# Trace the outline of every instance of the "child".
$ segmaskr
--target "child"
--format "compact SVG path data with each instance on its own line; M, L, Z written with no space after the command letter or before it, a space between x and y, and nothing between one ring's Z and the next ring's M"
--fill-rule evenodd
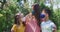
M42 11L41 15L40 16L40 17L42 21L41 26L42 32L56 32L56 25L48 18L51 16L51 12L48 8L44 8Z
M15 21L13 27L12 26L11 32L24 32L25 28L25 26L24 26L22 21L21 18L22 17L20 13L17 13L15 17Z

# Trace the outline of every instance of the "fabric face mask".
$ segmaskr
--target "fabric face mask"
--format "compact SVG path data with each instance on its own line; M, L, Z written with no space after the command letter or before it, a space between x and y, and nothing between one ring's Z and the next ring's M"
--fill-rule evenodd
M35 13L35 11L32 11L32 15L36 14Z
M45 14L40 14L40 18L44 18L45 16Z

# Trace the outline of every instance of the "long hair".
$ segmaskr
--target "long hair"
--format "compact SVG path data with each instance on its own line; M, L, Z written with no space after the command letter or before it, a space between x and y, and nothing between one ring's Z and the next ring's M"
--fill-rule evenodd
M15 17L15 21L14 24L16 24L20 25L19 18L20 20L20 15L15 15L14 19Z
M33 8L34 12L34 15L38 22L39 27L40 25L41 22L40 21L40 15L39 17L40 13L40 8L39 4L35 4Z
M24 16L20 13L17 13L14 18L15 18L15 20L14 24L20 25L20 19L22 22L21 17ZM25 27L25 23L23 22L22 23Z

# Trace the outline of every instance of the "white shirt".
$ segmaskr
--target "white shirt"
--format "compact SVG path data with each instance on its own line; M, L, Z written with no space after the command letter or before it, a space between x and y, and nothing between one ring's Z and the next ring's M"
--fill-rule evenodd
M51 32L55 29L53 28L56 27L54 23L50 20L46 21L45 21L41 23L41 26L42 32Z

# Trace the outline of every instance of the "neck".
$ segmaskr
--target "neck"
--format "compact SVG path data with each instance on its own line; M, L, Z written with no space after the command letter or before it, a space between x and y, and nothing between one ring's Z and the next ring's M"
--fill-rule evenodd
M49 20L48 16L45 21L48 21Z
M22 22L19 23L22 24Z
M21 25L23 23L21 22L16 25Z

